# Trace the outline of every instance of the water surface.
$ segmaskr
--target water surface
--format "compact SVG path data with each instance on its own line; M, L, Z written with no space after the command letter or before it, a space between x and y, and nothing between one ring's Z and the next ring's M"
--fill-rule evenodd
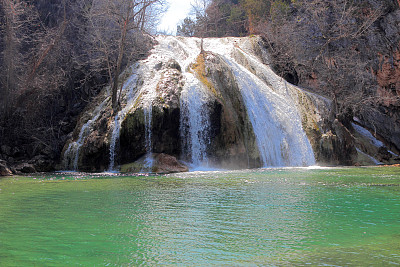
M92 175L73 173L63 173L43 176L0 178L0 266L101 266L105 265L118 266L157 266L161 265L202 266L316 265L335 266L400 265L400 168L375 167L371 168L297 169L264 169L228 172L201 172L156 176L144 176Z

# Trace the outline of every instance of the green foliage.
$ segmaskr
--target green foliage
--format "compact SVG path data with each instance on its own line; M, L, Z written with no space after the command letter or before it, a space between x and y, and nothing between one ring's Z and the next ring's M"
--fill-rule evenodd
M190 17L186 17L183 22L179 25L177 27L177 36L191 37L195 35L196 23Z
M277 0L272 3L270 11L270 17L272 21L280 21L288 16L290 11L290 8L288 4L281 0Z

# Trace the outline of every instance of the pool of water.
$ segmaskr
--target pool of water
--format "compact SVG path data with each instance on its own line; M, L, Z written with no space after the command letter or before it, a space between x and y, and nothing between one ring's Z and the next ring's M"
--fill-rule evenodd
M225 172L199 172L154 176L124 176L113 174L58 173L40 176L0 178L0 266L7 266L163 266L168 265L195 266L259 266L312 265L335 266L400 265L400 168L388 167L372 167L368 168L344 168L310 169L299 168L265 169Z

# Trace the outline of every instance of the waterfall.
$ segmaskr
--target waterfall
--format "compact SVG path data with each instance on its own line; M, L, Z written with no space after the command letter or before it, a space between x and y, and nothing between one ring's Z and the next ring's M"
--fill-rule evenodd
M146 152L145 167L147 168L151 168L153 163L152 152L152 103L153 102L149 101L143 107L145 122L145 146Z
M209 93L207 89L200 81L196 79L189 66L194 63L200 52L200 40L196 38L187 38L167 36L161 36L158 38L159 44L159 50L166 58L170 57L177 61L180 65L182 70L183 78L185 84L180 96L180 133L182 145L182 158L190 164L193 169L208 167L208 161L207 148L210 142L210 113L206 103L209 99Z
M124 84L121 91L122 95L121 94L120 98L121 103L126 103L125 107L124 107L115 115L114 120L113 128L110 140L110 146L109 157L110 161L108 171L112 172L116 171L115 166L115 161L117 153L118 143L122 122L126 115L133 106L136 100L140 96L136 90L138 84L139 76L137 68L138 68L138 64L134 64L130 70L132 73Z
M120 130L122 121L121 120L121 114L119 113L115 116L114 121L114 126L111 137L110 144L110 162L108 170L109 171L111 172L115 170L115 163L116 149L117 141L119 138Z
M146 163L148 168L152 166L153 140L153 105L160 105L161 93L165 70L170 68L171 59L178 62L182 75L179 81L184 85L179 88L180 122L179 128L182 150L181 158L189 163L193 169L208 167L210 155L208 153L213 136L210 135L211 125L211 101L220 101L223 107L223 96L218 100L206 85L196 78L192 65L200 54L200 39L168 36L157 36L157 44L147 58L138 62L125 72L119 80L123 83L121 99L121 110L114 115L109 132L110 149L109 154L109 171L115 171L118 166L119 139L122 123L130 112L134 112L139 108L143 109L144 116ZM306 166L315 164L314 155L309 141L302 127L302 122L297 106L296 90L300 89L285 82L257 57L252 46L254 39L248 38L214 38L204 39L204 49L211 52L226 63L221 71L226 71L233 74L232 81L236 83L247 111L249 120L254 131L256 144L264 167L293 166ZM70 144L64 155L67 168L78 169L79 150L92 130L93 125L109 102L109 97L94 110L92 119L85 123L80 131L78 140Z
M227 60L231 67L241 91L255 134L261 156L265 167L278 166L306 166L315 164L312 148L302 128L300 116L295 105L290 100L288 96L284 97L273 91L271 87L258 78L244 67L232 61Z
M206 90L202 84L192 75L190 73L186 73L185 78L186 84L181 94L180 111L181 109L180 126L183 155L186 155L193 167L207 167L208 163L207 154L207 146L209 143L211 138L209 133L210 127L210 121L208 109L206 105L208 95Z
M97 120L101 114L102 111L106 104L110 100L107 97L100 105L96 107L93 113L93 117L86 122L82 127L79 134L78 139L75 141L70 143L64 154L64 168L67 170L78 171L79 152L84 142L91 132L93 125Z
M114 126L110 142L110 158L109 171L116 171L115 161L122 123L126 116L134 107L137 102L142 101L145 117L146 137L146 150L148 153L148 159L150 163L151 147L151 128L152 106L152 102L156 95L156 90L157 84L160 78L160 75L154 67L159 61L159 55L154 53L147 58L147 59L134 64L131 68L132 73L124 84L122 90L121 103L126 103L124 107L117 113L114 119Z
M230 67L233 74L239 87L255 134L258 147L263 163L264 167L293 166L307 166L315 164L315 159L311 145L302 127L302 122L295 102L290 92L296 89L274 73L270 68L254 55L251 39L247 38L223 38L221 39L210 39L205 42L205 49L220 55Z

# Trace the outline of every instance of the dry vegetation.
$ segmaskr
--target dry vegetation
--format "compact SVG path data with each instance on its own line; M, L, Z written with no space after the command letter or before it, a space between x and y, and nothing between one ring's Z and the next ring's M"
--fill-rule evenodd
M118 78L124 66L143 57L152 46L152 42L148 33L153 25L162 0L59 0L50 2L45 0L0 0L0 80L0 146L4 159L13 161L22 158L28 159L36 156L57 159L63 144L75 125L77 116L106 83L112 82L112 89L113 108L118 109Z

